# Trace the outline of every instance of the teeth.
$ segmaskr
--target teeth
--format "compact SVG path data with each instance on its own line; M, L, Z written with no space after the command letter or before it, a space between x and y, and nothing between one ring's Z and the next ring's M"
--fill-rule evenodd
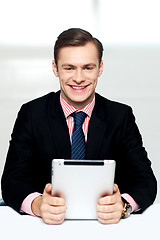
M72 86L73 89L80 90L86 88L84 87L77 87L73 86L75 87Z

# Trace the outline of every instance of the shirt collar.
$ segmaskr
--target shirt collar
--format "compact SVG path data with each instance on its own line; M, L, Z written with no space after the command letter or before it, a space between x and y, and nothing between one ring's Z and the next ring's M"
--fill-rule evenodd
M61 95L60 93L60 102L66 119L67 118L72 114L72 113L76 111L76 112L81 111L85 112L90 118L95 104L95 96L93 99L90 103L83 108L79 110L74 107L65 101Z

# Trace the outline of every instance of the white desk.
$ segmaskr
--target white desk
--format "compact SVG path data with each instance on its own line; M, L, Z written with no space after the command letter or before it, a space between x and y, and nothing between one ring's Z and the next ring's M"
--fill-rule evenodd
M46 225L40 218L24 215L19 214L9 207L0 207L0 239L9 240L23 240L27 239L29 240L38 239L48 240L52 239L61 240L63 239L68 240L77 240L94 239L98 240L102 239L117 240L128 240L132 239L137 240L160 240L160 204L154 204L146 210L143 214L139 215L131 215L128 219L120 220L119 224L109 225L104 225L95 220L65 220L63 224L59 225Z

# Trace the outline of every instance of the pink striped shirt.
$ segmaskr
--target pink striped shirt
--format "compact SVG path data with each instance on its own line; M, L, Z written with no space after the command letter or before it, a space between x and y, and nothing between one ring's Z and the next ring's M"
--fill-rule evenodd
M70 137L71 142L72 140L72 134L74 126L74 118L71 116L70 116L73 112L77 111L76 112L82 111L86 113L87 115L83 124L82 127L85 136L85 140L87 143L87 136L89 123L91 116L95 103L95 96L93 99L88 105L83 108L79 110L75 108L69 104L60 96L60 102L66 119L69 131Z
M69 104L63 99L61 95L60 96L60 102L66 119L69 131L70 137L71 142L72 140L72 134L74 126L74 118L71 116L70 115L74 112L82 111L86 113L87 115L87 117L86 117L82 127L84 132L85 138L86 143L87 141L87 136L89 123L92 113L95 103L95 96L93 99L88 105L83 108L79 110L75 108ZM41 193L36 192L28 195L24 200L21 206L21 211L34 216L34 215L31 209L31 205L34 199L40 195L42 195ZM126 193L121 195L131 204L132 208L132 212L138 210L139 208L139 207L132 197L128 194Z

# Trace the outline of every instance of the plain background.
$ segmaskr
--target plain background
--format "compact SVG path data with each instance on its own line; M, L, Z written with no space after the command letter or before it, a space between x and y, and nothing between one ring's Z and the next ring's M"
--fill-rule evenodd
M89 31L103 43L104 47L104 71L98 82L97 91L102 95L112 100L121 102L130 105L133 109L139 129L142 135L144 145L152 162L152 167L158 180L158 186L160 179L159 143L160 135L160 46L160 41L159 24L160 20L159 11L159 0L124 0L120 1L116 0L111 1L105 0L58 1L50 0L43 1L31 0L26 1L14 0L16 1L7 0L1 4L0 26L1 30L0 41L0 154L0 177L2 173L9 144L10 137L17 114L22 104L47 93L51 91L57 91L59 88L58 78L53 75L51 62L53 57L53 46L57 36L64 30L73 27L80 27ZM158 193L156 201L160 203L160 194L158 189Z

